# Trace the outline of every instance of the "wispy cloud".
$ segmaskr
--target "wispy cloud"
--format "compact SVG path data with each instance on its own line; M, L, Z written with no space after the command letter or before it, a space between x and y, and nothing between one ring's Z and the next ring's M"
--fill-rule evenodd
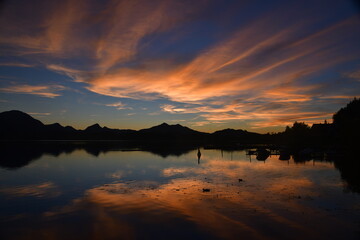
M83 71L74 69L60 65L54 64L49 64L45 67L48 69L55 72L60 74L65 75L71 78L75 81L80 81L82 80L77 78L80 77L80 75L84 75L84 73Z
M360 81L360 70L358 70L344 74L346 78L347 77L353 79L355 79L359 81Z
M104 105L110 107L114 107L118 110L131 109L133 108L129 107L125 104L121 102L115 102L117 103L106 104Z
M175 29L195 19L211 21L216 17L201 15L209 3L200 1L196 3L184 1L173 1L167 0L145 1L112 0L100 5L90 4L84 0L75 1L66 0L59 4L47 2L41 3L46 11L39 12L35 19L31 13L24 14L21 20L14 17L19 10L14 5L6 11L0 22L0 44L7 47L6 53L35 60L49 70L69 77L74 81L84 83L87 90L102 95L120 98L129 98L143 100L165 99L174 103L160 105L161 111L176 114L198 114L198 123L229 121L237 120L254 122L254 127L267 125L286 124L294 119L306 119L312 121L329 116L329 110L319 109L314 110L311 106L319 104L322 99L350 95L338 88L330 88L324 79L330 75L320 76L327 70L334 76L358 79L358 70L343 76L335 67L359 58L360 48L354 48L354 43L358 37L353 31L360 26L358 17L341 18L336 21L323 21L322 16L309 16L306 20L301 16L293 17L299 11L292 5L285 14L283 9L273 10L266 13L216 37L216 41L211 42L198 51L194 51L185 59L178 60L181 50L177 49L165 54L159 51L157 57L149 57L145 54L154 41L158 45L168 44L170 40L162 35L171 35ZM57 93L65 88L61 86L44 86L18 85L0 89L3 92L33 94L51 98L61 95ZM104 105L120 109L130 109L122 101ZM26 30L23 24L27 21L32 22ZM360 94L354 90L350 93ZM179 31L179 35L187 33Z
M51 115L51 113L45 112L46 113L32 112L26 112L31 115L40 116L40 117L43 116L47 116Z
M23 84L25 85L13 85L8 87L0 88L0 92L8 93L27 94L37 95L43 97L52 98L56 97L61 96L61 94L57 92L64 90L65 90L65 87L61 85L29 85Z
M92 68L102 73L121 63L131 60L138 54L141 40L146 36L154 33L163 32L182 22L190 20L192 11L196 11L198 4L193 3L190 9L186 3L163 0L148 1L140 0L131 1L125 0L112 0L102 4L91 4L85 0L74 1L64 0L59 4L52 2L42 2L36 12L36 17L24 9L31 7L31 3L25 3L20 9L16 6L8 6L0 24L1 35L0 44L9 46L9 52L18 55L25 55L59 57L64 58L84 56L91 60L90 64ZM19 11L24 11L21 22L16 16ZM27 25L24 29L24 21L32 23ZM46 11L39 11L39 9L46 9Z
M288 26L288 28L277 33L257 34L248 29L241 29L227 40L225 40L203 52L192 61L184 65L170 65L166 69L150 67L138 69L122 67L109 73L103 74L86 80L90 85L89 90L100 94L118 97L123 97L143 99L165 97L173 101L182 102L196 102L215 97L242 95L248 93L255 95L261 95L266 94L275 98L292 99L306 100L309 98L303 98L301 94L307 93L309 88L321 88L321 84L308 83L304 82L305 79L313 76L330 67L356 58L356 54L350 53L344 55L339 48L343 47L343 37L342 32L346 33L345 29L353 28L357 23L355 19L349 19L335 25L300 38L294 36L297 31L301 31L300 27Z

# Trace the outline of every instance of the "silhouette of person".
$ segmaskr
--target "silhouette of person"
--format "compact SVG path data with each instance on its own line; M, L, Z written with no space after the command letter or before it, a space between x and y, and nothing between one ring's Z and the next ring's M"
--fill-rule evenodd
M198 160L198 164L200 164L201 153L199 147L198 149L198 153L197 154Z

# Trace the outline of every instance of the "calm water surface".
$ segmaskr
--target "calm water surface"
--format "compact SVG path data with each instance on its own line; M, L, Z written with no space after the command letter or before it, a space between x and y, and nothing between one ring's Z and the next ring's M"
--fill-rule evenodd
M346 183L341 180L340 174L331 162L309 161L302 163L296 163L291 159L287 161L280 161L277 156L270 157L265 162L249 158L244 151L225 152L218 150L201 150L202 155L198 162L196 149L179 156L159 155L143 151L109 151L98 155L90 154L84 150L78 150L53 156L46 154L24 166L15 169L0 168L0 228L1 239L360 239L360 195L347 190Z

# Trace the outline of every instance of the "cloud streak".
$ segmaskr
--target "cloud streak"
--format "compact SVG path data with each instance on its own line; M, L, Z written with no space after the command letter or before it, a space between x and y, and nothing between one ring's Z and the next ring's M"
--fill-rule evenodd
M131 109L133 108L129 107L125 104L121 102L115 102L117 103L106 104L104 105L110 107L114 107L118 110Z
M16 67L29 68L36 66L35 65L23 63L11 62L2 62L4 63L0 63L0 66L12 67Z
M15 85L7 87L1 88L0 87L0 92L9 93L24 94L28 94L37 95L42 97L53 98L57 97L62 95L61 94L57 92L64 90L65 90L65 87L60 85L29 85L23 84L25 85Z

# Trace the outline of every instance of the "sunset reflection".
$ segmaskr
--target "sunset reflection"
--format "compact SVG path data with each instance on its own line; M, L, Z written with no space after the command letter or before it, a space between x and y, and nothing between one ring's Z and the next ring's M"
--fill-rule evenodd
M268 237L301 239L309 237L316 238L331 237L335 232L351 231L353 224L349 219L334 214L342 209L337 206L346 203L336 197L342 194L343 185L339 180L339 174L334 171L333 163L323 162L296 164L293 160L280 162L275 155L264 161L250 160L244 151L230 152L222 152L215 150L202 150L201 164L197 164L196 150L177 160L170 157L159 161L149 155L135 152L125 153L115 152L103 156L103 161L112 161L113 157L128 156L133 162L124 163L118 171L99 171L107 179L106 183L94 186L83 191L82 196L73 199L67 204L50 208L42 212L40 219L55 224L47 231L71 231L70 219L82 219L87 229L78 233L83 237L92 235L91 239L117 237L121 236L126 239L133 239L158 235L179 239L193 233L196 236L210 238L235 239L239 237L250 239L263 239ZM54 184L42 184L30 191L23 188L10 192L3 189L0 193L19 197L27 195L36 197L46 194L35 190L50 190ZM183 226L183 232L176 236L172 233L178 224ZM358 208L358 204L347 200L347 208ZM153 162L141 167L137 163L146 163L150 157ZM320 173L327 175L328 179L322 179ZM138 179L132 179L133 173L138 174ZM66 222L63 226L57 225L58 221ZM78 151L74 156L85 156ZM177 166L173 164L180 160L181 164ZM150 175L155 170L155 176ZM141 161L139 156L145 157ZM160 224L162 229L157 229ZM326 205L323 199L327 199ZM90 222L96 225L90 226Z

